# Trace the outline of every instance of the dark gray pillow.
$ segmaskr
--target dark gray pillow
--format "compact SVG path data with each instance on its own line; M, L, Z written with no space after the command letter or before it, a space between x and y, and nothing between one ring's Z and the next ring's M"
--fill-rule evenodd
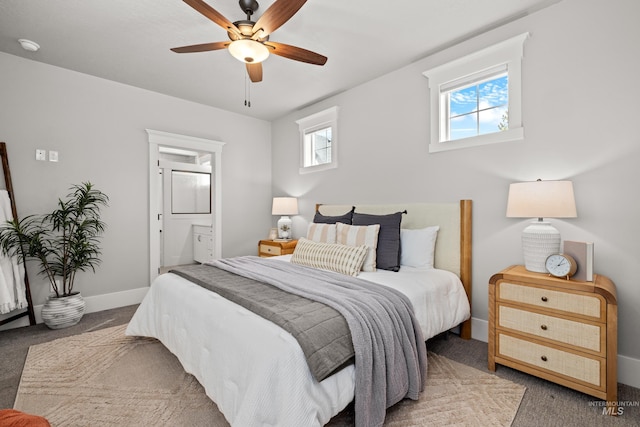
M345 224L352 225L352 218L355 208L356 207L352 207L352 209L348 212L343 215L337 216L326 216L321 214L320 212L316 211L313 222L316 223L334 224L338 222Z
M353 225L367 225L380 224L376 256L376 268L396 272L400 270L400 229L403 212L396 212L396 213L384 215L377 215L353 213Z

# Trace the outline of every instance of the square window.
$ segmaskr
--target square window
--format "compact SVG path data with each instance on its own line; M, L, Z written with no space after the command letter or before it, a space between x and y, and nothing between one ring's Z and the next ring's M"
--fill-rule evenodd
M448 115L444 129L446 133L443 140L448 141L472 137L480 135L503 131L508 129L508 73L504 72L498 76L480 79L463 87L441 92L442 102L446 103L448 108Z
M521 110L521 62L524 45L528 32L521 35L422 73L429 79L431 115L431 126L429 152L436 152L500 142L523 140L524 135Z

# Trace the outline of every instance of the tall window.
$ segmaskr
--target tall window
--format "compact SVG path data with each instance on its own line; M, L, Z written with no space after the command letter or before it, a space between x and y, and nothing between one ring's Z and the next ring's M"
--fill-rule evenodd
M296 121L299 126L301 137L301 162L300 173L305 173L328 169L337 167L337 106Z
M523 44L529 33L526 33L423 73L429 80L431 115L431 131L429 151L434 152L523 139L524 133L522 125L521 102L521 60L523 52Z
M332 156L332 130L331 125L314 131L307 132L304 136L304 149L305 155L303 167L322 165L331 162Z

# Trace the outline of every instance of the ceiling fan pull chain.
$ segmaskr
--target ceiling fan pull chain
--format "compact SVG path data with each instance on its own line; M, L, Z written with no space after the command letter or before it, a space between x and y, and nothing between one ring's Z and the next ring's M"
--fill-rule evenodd
M244 106L246 107L248 106L247 95L247 78L245 74L244 83L244 87L245 95Z
M245 98L244 105L249 108L251 107L250 94L250 82L248 81L247 74L245 74Z

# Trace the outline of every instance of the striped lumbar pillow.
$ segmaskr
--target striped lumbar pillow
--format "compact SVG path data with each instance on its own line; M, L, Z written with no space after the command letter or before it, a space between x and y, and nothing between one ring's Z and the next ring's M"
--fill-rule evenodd
M336 224L310 223L308 229L306 238L315 242L326 243L336 243Z
M350 246L328 243L322 243L314 242L305 238L300 238L294 250L291 260L291 262L311 267L333 271L352 276L357 276L361 268L368 250L367 246Z
M366 245L368 248L367 255L364 261L362 268L363 271L371 272L376 271L376 253L378 241L378 236L380 225L378 224L363 226L355 226L337 223L337 243L350 246L357 246Z

